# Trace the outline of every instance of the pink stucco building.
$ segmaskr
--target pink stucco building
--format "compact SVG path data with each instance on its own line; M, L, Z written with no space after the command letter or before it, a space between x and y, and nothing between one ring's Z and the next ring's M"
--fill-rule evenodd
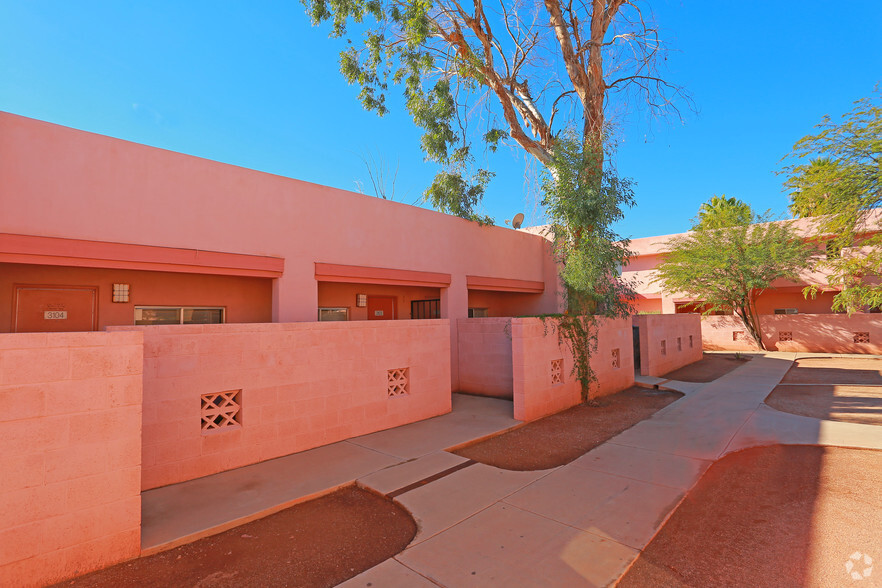
M431 318L448 318L455 336L456 319L472 316L508 316L556 312L560 303L555 267L546 240L525 232L477 224L428 210L118 140L0 112L0 332L69 331L100 330L111 325L190 323L234 323Z
M832 313L832 301L840 286L829 283L828 275L820 271L804 271L798 281L778 280L757 297L757 306L764 343L768 349L849 353L882 353L882 317L877 309L866 309L850 316ZM683 294L663 292L660 284L653 281L656 275L655 268L661 263L667 250L668 241L681 235L662 235L631 240L630 249L636 252L622 272L623 278L634 284L637 296L634 306L637 314L687 314L701 311L701 302ZM721 312L719 316L706 316L702 318L702 336L704 349L753 350L756 346L746 337L744 324L730 313ZM797 232L808 238L816 238L817 231L812 226L812 218L792 221ZM811 284L819 286L820 290L816 297L807 299L803 294L803 288ZM828 254L823 245L818 244L818 257ZM876 226L877 221L871 221L867 226Z
M530 421L579 402L571 352L537 319L509 317L558 312L563 302L548 239L530 232L477 224L428 210L118 140L0 112L0 397L5 407L0 419L0 472L0 585L38 587L139 555L142 492L450 412L452 391L511 399L514 418ZM591 394L609 394L634 384L630 323L622 319L603 323L598 355L591 360L600 380Z

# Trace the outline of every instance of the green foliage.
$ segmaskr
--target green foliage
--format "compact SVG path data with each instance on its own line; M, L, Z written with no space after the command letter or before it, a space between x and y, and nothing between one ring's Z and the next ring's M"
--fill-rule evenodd
M589 363L597 344L597 332L600 317L629 317L633 291L619 276L621 267L626 263L630 253L627 249L629 241L616 234L610 226L624 217L623 207L634 206L632 181L617 176L610 165L603 165L605 155L602 146L583 146L575 132L567 131L557 139L554 158L542 175L543 202L552 225L555 255L562 268L561 279L567 292L568 312L558 318L559 343L569 346L574 358L574 372L581 384L583 402L588 400L590 388L596 377Z
M635 2L616 2L569 4L555 0L542 3L498 2L465 4L443 0L302 0L314 25L330 24L331 36L346 38L349 47L340 54L340 68L347 82L360 86L359 99L363 107L382 116L389 112L388 92L391 84L402 86L406 109L422 132L421 147L427 159L443 168L427 194L428 200L442 202L445 210L473 220L489 171L477 169L472 153L496 151L502 141L510 141L547 166L556 151L557 129L567 126L583 129L584 137L599 141L605 125L604 110L607 96L645 97L646 108L657 115L678 113L673 98L689 100L678 86L666 82L655 70L665 51L649 13ZM351 24L361 39L347 38ZM485 150L471 147L480 141Z
M698 216L693 223L693 228L714 229L737 225L750 224L753 214L749 205L742 201L733 197L726 198L725 195L718 196L714 195L707 203L703 203L699 209Z
M831 255L821 265L829 274L829 284L843 288L834 298L833 309L854 312L865 306L874 307L882 305L882 235L876 233L880 230L878 209L882 203L882 92L877 91L875 96L858 100L851 111L843 116L841 122L835 123L826 115L817 127L818 133L804 137L796 143L787 158L796 162L784 167L783 172L787 177L784 186L791 190L791 212L798 217L819 217L814 225L819 240L827 240L832 251L841 251L841 255ZM813 286L806 289L806 295L814 295L818 288Z
M471 184L463 178L462 174L456 173L441 172L435 177L431 185L425 192L425 197L438 210L484 224L492 224L493 219L487 216L482 216L473 212L473 207L480 201L488 182L492 179L493 173L485 170L478 170Z
M360 85L359 100L364 108L381 116L388 114L387 93L390 82L403 85L405 104L415 124L424 131L419 142L427 159L443 166L424 196L441 211L486 223L488 218L477 214L475 210L493 173L483 170L470 171L473 160L457 117L457 105L449 77L442 76L432 81L437 66L434 52L426 42L432 31L432 22L429 13L433 3L426 1L401 3L351 0L303 0L314 24L331 21L333 37L346 36L348 20L361 24L367 16L375 21L376 27L365 30L361 44L351 46L340 54L340 70L348 83ZM466 88L480 81L476 68L479 63L474 55L455 55L456 70ZM501 137L491 131L486 140L494 151Z
M811 266L811 257L817 251L801 239L789 222L770 222L768 215L761 217L751 214L749 219L759 224L743 223L717 229L710 229L699 226L693 232L673 238L667 243L669 251L657 269L656 280L668 294L682 293L706 303L705 315L720 310L731 310L742 319L755 342L763 349L759 321L755 306L756 297L771 286L772 282L782 278L797 280L800 272Z
M613 232L612 224L624 218L624 207L634 206L633 182L629 179L618 177L611 165L602 165L605 157L603 146L583 146L575 132L568 131L558 137L554 158L542 175L543 205L552 224L555 254L563 267L561 275L564 284L575 294L570 296L571 315L578 310L591 310L607 316L625 316L631 311L627 301L633 297L632 290L619 279L621 267L626 264L630 253L627 248L630 241Z

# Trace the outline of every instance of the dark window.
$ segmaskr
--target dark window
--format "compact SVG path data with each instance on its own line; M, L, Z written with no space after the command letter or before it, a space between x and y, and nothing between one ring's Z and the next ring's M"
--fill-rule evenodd
M432 299L430 300L417 300L411 301L411 319L435 319L440 318L440 299Z

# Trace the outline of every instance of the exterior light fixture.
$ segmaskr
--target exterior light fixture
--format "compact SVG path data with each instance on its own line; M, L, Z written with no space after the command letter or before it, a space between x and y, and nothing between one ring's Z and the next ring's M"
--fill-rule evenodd
M357 294L356 297L356 306L359 307L366 307L367 305L367 295L365 294Z
M117 303L125 303L129 302L129 292L130 284L113 284L112 302Z

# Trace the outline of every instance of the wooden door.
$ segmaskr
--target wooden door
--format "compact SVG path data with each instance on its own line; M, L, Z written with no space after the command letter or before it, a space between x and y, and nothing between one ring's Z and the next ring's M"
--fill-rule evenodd
M14 301L13 332L56 332L97 330L97 287L16 285L14 289Z
M395 297L381 296L368 296L367 303L367 308L368 320L393 320L397 318L396 305L396 301Z

